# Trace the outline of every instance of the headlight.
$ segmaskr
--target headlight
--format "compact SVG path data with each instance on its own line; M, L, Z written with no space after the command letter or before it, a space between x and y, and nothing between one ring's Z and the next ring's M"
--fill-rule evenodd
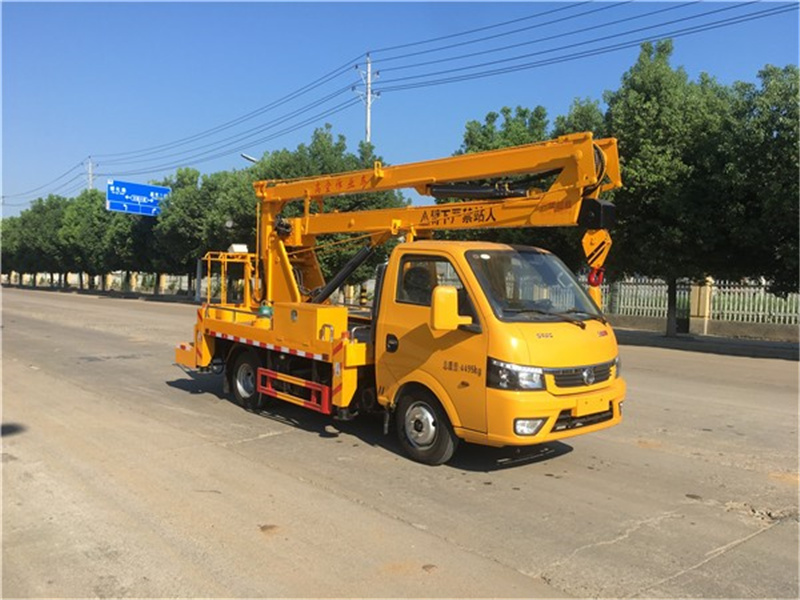
M489 358L487 366L487 386L491 388L510 390L539 390L544 389L544 384L543 369L535 367L518 365Z

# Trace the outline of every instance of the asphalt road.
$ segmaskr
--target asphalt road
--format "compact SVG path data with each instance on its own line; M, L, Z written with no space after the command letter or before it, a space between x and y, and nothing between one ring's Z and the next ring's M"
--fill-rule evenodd
M244 411L222 397L220 378L187 374L172 363L174 343L190 339L194 306L7 288L3 290L2 363L2 597L638 597L798 598L798 375L797 362L704 354L663 348L622 346L623 370L630 386L624 422L617 428L521 452L462 445L451 465L428 467L404 459L393 436L383 437L379 419L340 423L289 405L276 405L260 416Z

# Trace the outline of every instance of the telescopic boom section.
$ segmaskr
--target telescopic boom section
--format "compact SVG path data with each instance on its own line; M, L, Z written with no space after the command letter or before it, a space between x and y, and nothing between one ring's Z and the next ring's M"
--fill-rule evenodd
M287 246L306 246L312 240L303 240L300 236L349 232L402 234L435 230L510 227L563 226L577 225L582 199L617 187L621 184L616 139L593 140L591 133L564 136L553 141L416 163L386 167L377 162L373 169L295 180L267 180L254 183L256 193L262 201L262 217L276 216L287 202L304 200L306 209L302 218L290 219L291 232ZM342 213L311 212L311 208L328 196L412 188L422 195L433 195L441 185L510 176L533 175L557 172L557 177L547 190L529 189L519 197Z
M259 241L267 274L268 298L301 299L286 261L286 248L314 248L317 235L335 233L358 233L371 235L373 244L381 243L392 236L403 235L409 240L436 230L525 227L569 226L582 225L593 231L607 228L607 219L601 218L604 214L613 216L613 207L600 206L597 200L599 193L621 186L616 139L593 140L591 132L564 136L552 141L388 167L376 162L373 169L291 180L268 180L255 182L254 187L261 204ZM421 195L463 197L471 200L434 205L348 212L322 212L323 198L340 195L378 192L412 187ZM549 174L550 186L544 190L533 187L506 191L501 187L487 187L477 182L494 179L532 177ZM303 217L281 219L280 214L286 203L304 201ZM584 207L586 199L592 206Z

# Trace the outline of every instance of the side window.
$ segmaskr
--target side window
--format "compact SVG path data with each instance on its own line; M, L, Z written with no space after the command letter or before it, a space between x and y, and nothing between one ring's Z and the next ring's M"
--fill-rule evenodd
M436 264L440 259L425 257L406 256L401 261L396 300L399 302L429 306L431 302L432 291L436 284Z
M398 302L430 306L433 289L438 285L447 285L455 287L458 293L460 315L475 317L475 313L469 295L452 264L446 259L437 257L417 256L405 256L401 261L399 278L396 298Z

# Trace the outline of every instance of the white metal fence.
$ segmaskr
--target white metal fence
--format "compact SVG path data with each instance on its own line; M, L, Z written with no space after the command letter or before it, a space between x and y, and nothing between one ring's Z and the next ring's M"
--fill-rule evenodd
M616 315L667 318L667 283L661 280L641 277L636 277L612 283L604 283L602 288L605 312ZM678 284L677 304L679 311L688 312L689 304L689 281L680 280Z
M790 293L785 298L769 293L766 282L733 282L719 280L705 286L710 295L708 317L713 321L761 324L800 325L800 293ZM612 315L665 318L667 314L667 283L663 280L638 277L602 284L605 312ZM698 314L697 309L690 306L692 284L687 280L680 280L678 286L678 317ZM189 288L189 277L166 275L162 282L164 294L194 294ZM154 292L156 275L139 273L130 287L138 291ZM107 282L108 289L119 290L125 287L122 272L109 275ZM3 283L30 285L34 282L29 277L23 282L20 275L13 277L3 276ZM200 280L201 298L205 297L210 278L204 277ZM36 281L40 285L49 285L49 275L39 274ZM219 289L218 277L211 280L212 295ZM68 278L68 285L77 286L77 275L73 274ZM100 287L99 276L94 286Z
M766 282L745 282L715 281L709 285L710 299L710 319L717 321L793 325L800 325L800 293L791 293L784 298L768 292ZM641 278L630 278L620 281L602 284L605 312L613 315L667 318L667 283L659 279ZM680 280L678 284L678 313L689 315L691 283L687 280Z
M747 323L767 323L791 325L797 325L800 311L800 294L796 293L789 294L784 298L768 293L766 284L762 282L754 283L738 283L726 281L715 281L712 286L711 305L711 320Z

